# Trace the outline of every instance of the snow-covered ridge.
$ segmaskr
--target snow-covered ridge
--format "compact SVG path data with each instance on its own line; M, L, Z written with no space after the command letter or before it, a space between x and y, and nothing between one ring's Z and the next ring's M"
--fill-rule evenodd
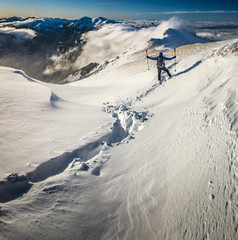
M160 49L167 49L165 48L171 49L172 47L172 49L176 48L180 46L196 43L204 43L208 42L207 39L202 39L204 38L199 37L194 33L196 32L189 31L185 29L175 29L168 28L163 34L163 38L161 39L153 39L151 40L154 46L158 45Z
M50 18L32 17L22 18L16 17L12 17L10 18L6 18L0 19L0 28L3 27L14 27L18 29L19 28L29 28L36 31L55 31L59 29L66 28L73 28L76 30L91 29L100 27L105 24L111 24L116 23L116 21L105 19L107 18L99 17L94 19L89 17L83 17L79 19L71 20L56 18Z

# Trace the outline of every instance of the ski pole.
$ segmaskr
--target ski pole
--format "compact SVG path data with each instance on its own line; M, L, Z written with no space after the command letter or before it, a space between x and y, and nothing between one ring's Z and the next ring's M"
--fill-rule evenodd
M146 48L146 52L147 64L148 70L150 70L149 68L148 57L147 59L148 53L147 55L147 50Z
M175 73L176 71L176 48L174 49L175 61Z

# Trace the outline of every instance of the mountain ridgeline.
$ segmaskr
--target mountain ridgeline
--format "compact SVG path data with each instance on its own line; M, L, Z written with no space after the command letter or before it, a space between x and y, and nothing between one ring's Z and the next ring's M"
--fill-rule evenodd
M95 19L87 17L75 20L71 20L54 18L40 18L30 17L26 18L13 17L0 19L0 65L24 70L27 74L35 78L48 82L59 83L75 70L72 66L80 55L83 46L85 42L82 38L82 34L86 33L89 31L96 30L107 24L113 24L117 22L115 21L100 17ZM61 61L61 66L68 66L64 68L55 68L54 63L57 61Z

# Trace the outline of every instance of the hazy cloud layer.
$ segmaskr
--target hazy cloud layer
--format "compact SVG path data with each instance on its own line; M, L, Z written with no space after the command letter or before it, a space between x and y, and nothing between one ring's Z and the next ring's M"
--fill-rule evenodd
M35 37L36 37L36 32L30 29L23 29L25 28L18 29L11 27L3 27L1 28L0 29L0 33L11 34L13 35L19 40L31 39Z
M101 63L105 61L113 58L121 54L136 45L144 44L152 38L163 38L163 34L168 28L179 29L186 26L185 22L177 18L174 17L169 20L162 22L159 26L147 28L140 29L138 30L125 24L119 24L107 25L97 31L92 31L85 34L83 38L87 41L86 45L83 47L83 51L81 55L75 63L75 68L80 68L87 65L92 62L96 62Z
M52 55L49 59L52 63L52 65L46 67L46 68L43 72L43 74L48 75L50 75L54 73L54 72L68 70L73 68L71 59L71 55L78 51L77 47L69 49L66 53L62 54L63 53L57 54Z

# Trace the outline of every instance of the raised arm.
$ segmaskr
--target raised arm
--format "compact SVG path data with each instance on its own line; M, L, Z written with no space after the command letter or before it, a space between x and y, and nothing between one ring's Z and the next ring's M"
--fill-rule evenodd
M176 56L170 58L164 57L164 60L171 60L177 57L174 57Z
M157 60L158 57L151 57L147 56L147 58L149 58L151 60Z

